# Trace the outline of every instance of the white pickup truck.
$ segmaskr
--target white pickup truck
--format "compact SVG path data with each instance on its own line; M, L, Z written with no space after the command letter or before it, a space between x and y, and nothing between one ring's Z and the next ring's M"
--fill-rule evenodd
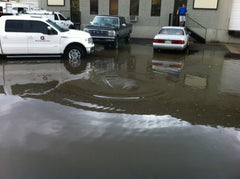
M74 29L74 23L69 19L64 17L64 15L59 12L50 11L42 10L28 10L30 11L26 11L26 13L20 14L18 15L33 15L45 18L47 18L51 20L61 27L65 29Z
M94 44L92 38L89 33L83 31L77 30L66 30L60 27L49 19L41 18L35 18L26 16L2 16L0 19L0 55L6 55L4 56L15 55L51 55L58 54L62 55L66 55L70 60L81 59L85 55L94 52Z

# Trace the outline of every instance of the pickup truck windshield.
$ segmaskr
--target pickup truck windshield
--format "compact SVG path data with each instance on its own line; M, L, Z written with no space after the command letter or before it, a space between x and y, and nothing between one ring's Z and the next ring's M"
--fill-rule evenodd
M53 26L54 27L61 32L65 32L70 30L68 30L64 29L58 25L54 22L48 19L47 22Z
M118 27L119 23L119 21L117 17L104 17L98 16L96 17L95 17L92 23L92 25L99 26L109 26Z

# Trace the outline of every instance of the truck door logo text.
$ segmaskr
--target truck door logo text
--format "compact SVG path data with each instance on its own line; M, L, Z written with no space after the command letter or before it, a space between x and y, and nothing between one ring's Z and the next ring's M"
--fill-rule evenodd
M45 36L40 36L40 40L35 40L35 42L50 42L50 41L45 39Z

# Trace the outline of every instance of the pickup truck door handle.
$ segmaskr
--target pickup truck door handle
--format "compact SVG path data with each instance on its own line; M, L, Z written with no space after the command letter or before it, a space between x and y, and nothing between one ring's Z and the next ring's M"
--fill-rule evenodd
M9 36L5 35L4 34L3 39L8 39L8 37Z

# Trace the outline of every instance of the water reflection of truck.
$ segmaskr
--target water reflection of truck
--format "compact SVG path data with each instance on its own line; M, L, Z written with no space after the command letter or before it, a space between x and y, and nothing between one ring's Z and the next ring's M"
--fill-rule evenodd
M65 17L62 13L53 11L37 10L30 10L32 11L28 11L24 14L21 15L30 15L34 16L39 17L47 18L51 20L61 27L65 29L72 29L74 28L74 24L70 19Z
M11 95L17 95L21 96L32 95L40 95L48 93L54 90L63 84L69 81L80 79L85 79L89 78L89 71L91 70L86 61L80 61L77 66L71 67L71 64L63 63L59 60L45 61L46 62L36 63L36 60L31 61L21 61L19 64L19 61L14 61L7 63L0 64L0 91L2 91L6 94ZM78 70L78 74L74 73Z
M15 15L32 15L40 17L47 18L55 22L56 24L65 29L74 28L74 24L70 19L65 17L62 13L53 11L49 11L40 9L35 7L35 6L28 4L13 3L7 2L0 2L0 16L5 15L10 15L8 14Z

